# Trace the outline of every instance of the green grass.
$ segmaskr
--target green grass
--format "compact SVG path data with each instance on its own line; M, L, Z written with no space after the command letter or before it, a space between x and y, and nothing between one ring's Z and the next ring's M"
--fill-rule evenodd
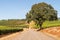
M42 26L44 28L55 27L59 27L60 25L60 20L55 20L57 21L45 21ZM39 26L35 25L35 28L39 28L41 26L37 25Z
M23 31L23 28L28 28L28 26L24 23L26 23L25 19L21 20L15 19L17 20L13 19L15 20L0 20L0 35L3 34L14 33L14 32Z
M20 27L12 27L4 26L0 26L0 30L4 30L8 29L6 30L11 29L23 29Z
M12 27L4 26L0 26L0 35L11 33L18 32L19 31L23 31L23 28L17 27Z
M55 20L57 21L45 21L43 24L43 28L54 27L60 26L60 20Z

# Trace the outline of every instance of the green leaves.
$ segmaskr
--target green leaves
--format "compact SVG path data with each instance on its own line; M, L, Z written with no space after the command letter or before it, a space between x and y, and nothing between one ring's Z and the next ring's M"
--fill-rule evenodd
M42 2L43 3L34 4L31 9L26 16L26 19L30 21L32 20L36 22L37 24L42 25L45 20L50 20L48 21L53 20L57 20L57 11L49 4Z

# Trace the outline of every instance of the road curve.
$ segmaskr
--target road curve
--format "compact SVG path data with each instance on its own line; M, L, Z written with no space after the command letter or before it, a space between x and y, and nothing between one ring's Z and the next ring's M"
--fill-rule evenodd
M18 33L18 34L7 37L3 38L0 38L0 40L56 40L56 39L50 36L45 35L44 33L35 31L31 29L27 30L26 30L21 33Z

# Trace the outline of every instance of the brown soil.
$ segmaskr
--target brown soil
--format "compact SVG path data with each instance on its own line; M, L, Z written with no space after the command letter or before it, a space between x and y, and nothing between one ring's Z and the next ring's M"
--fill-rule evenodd
M13 34L14 33L6 33L8 34L4 34L0 35L0 38ZM15 33L17 33L16 31Z
M60 37L60 27L50 27L52 28L43 29L42 31L53 35L59 37Z
M6 34L0 35L0 39L1 38L8 35L12 34L13 33L10 33Z

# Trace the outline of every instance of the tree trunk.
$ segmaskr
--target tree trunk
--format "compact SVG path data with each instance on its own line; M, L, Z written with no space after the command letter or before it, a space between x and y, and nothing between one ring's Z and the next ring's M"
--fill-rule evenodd
M44 29L43 28L41 23L40 26L40 30Z
M37 31L39 31L43 29L42 25L43 23L42 24L41 22L40 27Z

